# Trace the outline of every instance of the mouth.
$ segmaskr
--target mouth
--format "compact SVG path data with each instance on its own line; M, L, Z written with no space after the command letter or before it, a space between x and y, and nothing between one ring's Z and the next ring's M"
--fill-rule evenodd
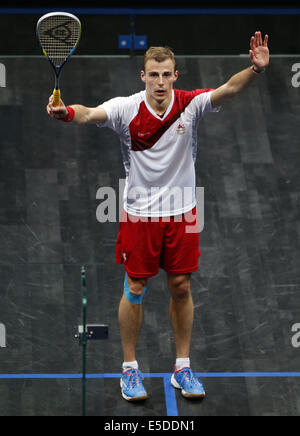
M161 96L165 95L166 91L164 90L156 90L155 93L160 96Z

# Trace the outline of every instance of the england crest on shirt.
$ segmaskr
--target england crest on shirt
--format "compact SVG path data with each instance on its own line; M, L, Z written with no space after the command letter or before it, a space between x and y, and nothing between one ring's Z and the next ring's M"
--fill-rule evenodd
M176 131L177 131L177 134L181 135L185 133L186 129L184 125L185 124L179 124Z

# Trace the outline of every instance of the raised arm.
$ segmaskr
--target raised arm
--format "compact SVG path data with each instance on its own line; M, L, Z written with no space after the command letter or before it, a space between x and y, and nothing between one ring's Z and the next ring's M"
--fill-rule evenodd
M77 124L104 124L107 118L107 115L104 109L96 107L94 108L90 108L80 105L74 105L70 106L71 110L66 107L62 100L59 107L53 107L53 96L49 97L49 102L46 108L48 115L53 118L60 120L65 119L71 113L72 117L72 121Z
M267 36L266 34L263 42L261 32L255 32L255 35L251 37L249 54L252 64L250 67L234 75L223 85L218 88L212 93L211 98L212 107L215 108L221 106L224 102L243 91L248 86L252 83L259 74L262 73L269 64L268 34Z

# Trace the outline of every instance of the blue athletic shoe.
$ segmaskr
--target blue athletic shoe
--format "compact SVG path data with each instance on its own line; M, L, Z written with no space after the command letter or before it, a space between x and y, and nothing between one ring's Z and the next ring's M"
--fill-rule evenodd
M122 397L128 401L139 401L147 399L147 393L143 386L142 382L143 378L142 373L136 369L130 368L124 371L120 380L121 391L122 393Z
M189 367L182 368L182 369L177 371L175 366L175 371L171 379L171 383L175 388L180 389L183 396L187 398L205 398L205 392L204 387L201 381L196 378L192 371Z

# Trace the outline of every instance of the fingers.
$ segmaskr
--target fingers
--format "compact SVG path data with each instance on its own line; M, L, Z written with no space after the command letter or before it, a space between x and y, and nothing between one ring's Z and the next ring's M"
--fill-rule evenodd
M257 31L258 45L260 45L261 47L262 43L262 36L260 30L258 33Z
M265 35L264 44L265 47L269 46L268 45L268 40L269 36L267 35Z
M53 105L54 96L52 94L49 98L49 104L52 105ZM61 99L60 102L60 106L57 107L65 107L64 103Z
M251 37L250 42L250 47L252 51L255 47L256 47L264 45L266 47L267 47L268 41L268 35L265 35L265 38L263 42L262 37L261 31L256 31L254 36Z
M260 42L261 36L260 32L255 32L254 36L251 37L250 42L250 46L251 50L253 50L260 45Z
M53 118L60 119L64 117L68 114L68 111L65 106L62 100L60 100L60 106L56 107L57 106L53 106L53 101L54 99L52 94L49 99L48 105L46 106L46 110L49 116Z
M254 36L255 42L255 47L259 47L257 46L261 45L261 32L257 31L256 33L255 31L255 38Z

